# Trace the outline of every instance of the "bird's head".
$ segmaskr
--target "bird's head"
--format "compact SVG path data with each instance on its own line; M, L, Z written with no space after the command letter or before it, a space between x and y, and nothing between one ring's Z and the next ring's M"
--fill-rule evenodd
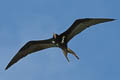
M59 34L53 33L53 38L56 39L57 39L58 35Z

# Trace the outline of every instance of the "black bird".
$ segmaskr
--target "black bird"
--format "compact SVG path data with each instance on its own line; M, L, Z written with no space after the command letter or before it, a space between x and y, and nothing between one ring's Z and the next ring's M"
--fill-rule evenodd
M69 29L59 35L57 34L53 34L53 37L49 39L45 40L30 41L24 45L12 59L5 69L7 70L8 68L22 58L28 55L29 54L33 53L34 52L42 50L48 48L54 47L58 47L62 49L65 57L66 57L66 58L69 63L69 60L67 56L68 53L70 53L78 59L79 59L79 58L74 51L73 52L70 48L69 49L67 45L70 40L76 35L81 32L85 29L89 27L90 26L97 24L111 21L115 20L116 19L101 18L86 18L82 19L78 19L69 27L71 28L67 28Z

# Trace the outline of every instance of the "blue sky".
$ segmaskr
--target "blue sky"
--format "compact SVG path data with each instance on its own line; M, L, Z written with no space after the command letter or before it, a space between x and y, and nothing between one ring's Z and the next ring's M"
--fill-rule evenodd
M119 27L120 23L119 21L120 17L120 10L119 12L120 4L119 6L120 1L118 0L0 0L0 80L120 80L120 25ZM115 20L117 21L101 24L96 25L90 28L85 30L70 41L69 46L73 50L77 53L81 60L79 62L74 56L70 55L69 54L70 63L67 62L61 50L57 48L52 48L37 52L30 55L24 58L10 68L6 71L4 69L10 60L25 43L31 40L39 40L51 38L53 33L57 33L59 34L67 29L76 19L83 18L93 18L91 17L98 18L114 18L119 20Z

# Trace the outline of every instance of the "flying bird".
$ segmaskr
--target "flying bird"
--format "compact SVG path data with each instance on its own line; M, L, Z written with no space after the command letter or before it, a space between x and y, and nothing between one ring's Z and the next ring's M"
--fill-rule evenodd
M115 20L116 19L102 18L82 18L84 19L79 19L75 20L75 22L64 32L59 35L57 34L53 34L53 37L49 39L45 40L41 40L31 41L27 42L18 52L12 59L9 63L5 69L6 70L11 66L17 62L22 58L34 52L35 52L45 49L53 47L56 47L61 48L64 54L64 55L68 62L69 62L69 60L67 56L68 54L69 53L76 57L79 61L79 58L74 51L69 48L68 47L67 45L68 43L73 37L81 32L87 28L93 25L95 25L101 23L107 22Z

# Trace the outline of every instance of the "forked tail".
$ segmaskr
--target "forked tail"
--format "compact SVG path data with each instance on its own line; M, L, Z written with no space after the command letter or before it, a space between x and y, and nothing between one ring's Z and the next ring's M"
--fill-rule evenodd
M66 58L68 62L70 62L67 55L68 55L68 53L72 54L74 56L79 60L80 58L76 55L74 51L73 51L69 48L65 49L62 49L65 57Z
M76 54L76 53L69 48L67 48L67 52L71 53L71 54L77 58L79 60L80 59Z

